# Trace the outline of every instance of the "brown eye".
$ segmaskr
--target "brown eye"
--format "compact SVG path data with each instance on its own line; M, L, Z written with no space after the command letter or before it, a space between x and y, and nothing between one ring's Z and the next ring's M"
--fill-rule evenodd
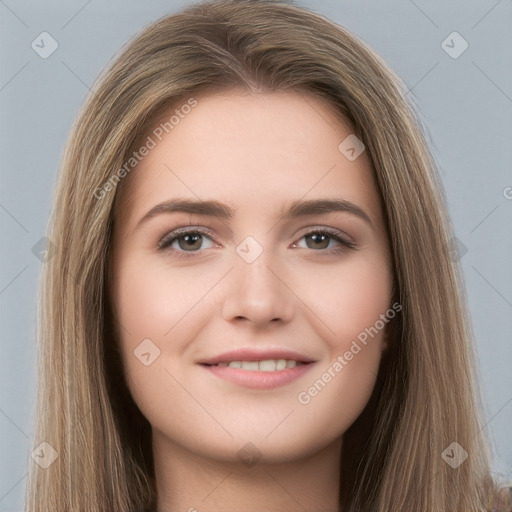
M310 242L306 242L306 248L322 252L343 252L347 249L351 249L356 247L356 245L348 240L341 236L338 232L324 229L312 231L304 235L301 239L309 240ZM335 241L339 247L329 247L331 241Z
M211 239L205 232L198 230L190 230L186 231L180 230L182 231L174 231L165 236L158 244L158 249L163 250L170 248L177 241L177 246L172 249L177 252L187 252L192 253L197 252L206 247L202 247L205 238L211 241Z
M176 238L178 242L179 247L184 250L189 250L187 249L195 250L200 249L202 241L202 235L198 233L194 234L182 235Z
M305 238L311 240L313 247L309 246L309 248L316 249L325 249L328 247L331 237L330 235L323 233L315 233L304 236Z

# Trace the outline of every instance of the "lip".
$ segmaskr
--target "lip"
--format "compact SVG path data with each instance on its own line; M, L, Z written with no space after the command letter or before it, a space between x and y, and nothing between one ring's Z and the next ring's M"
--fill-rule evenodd
M315 365L314 361L310 363L271 372L258 371L238 369L227 366L209 366L202 363L201 367L210 372L216 376L243 387L254 389L271 389L286 385L298 379L311 369Z
M228 351L208 359L198 361L199 364L208 365L214 365L222 362L243 361L260 361L272 359L277 360L279 359L292 360L303 363L311 363L316 362L314 359L291 349L270 348L272 349L252 349L239 349Z
M310 357L290 349L275 348L265 349L252 349L238 349L226 352L205 360L198 361L198 364L207 371L218 377L243 387L254 389L271 389L286 385L298 379L310 370L317 361ZM240 369L227 366L214 366L221 362L244 361L262 361L271 359L276 360L282 359L289 360L294 360L303 364L291 368L287 368L270 372L247 370Z

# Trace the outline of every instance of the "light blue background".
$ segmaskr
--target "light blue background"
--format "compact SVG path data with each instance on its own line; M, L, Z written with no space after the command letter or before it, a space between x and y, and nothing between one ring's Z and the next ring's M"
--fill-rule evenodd
M299 3L325 15L349 29L376 50L406 83L428 130L429 140L439 167L457 237L467 248L462 261L477 344L482 388L486 406L487 428L494 440L496 452L494 472L512 479L512 200L506 198L507 187L512 187L512 0L452 1L403 0L374 2L367 0L316 1L304 0ZM28 463L30 459L35 391L35 310L36 288L42 264L31 250L44 235L58 165L70 126L94 79L125 42L153 20L187 6L191 2L167 0L54 1L0 0L0 45L1 177L0 206L1 253L0 284L1 331L0 374L0 512L21 511ZM45 60L30 47L33 40L45 30L58 42L58 50ZM443 40L455 30L470 44L467 50L455 60L440 47Z

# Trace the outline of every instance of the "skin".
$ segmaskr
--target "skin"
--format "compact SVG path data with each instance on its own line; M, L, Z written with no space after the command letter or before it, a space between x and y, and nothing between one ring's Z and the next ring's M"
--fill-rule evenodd
M385 328L379 331L307 405L298 401L298 394L310 388L349 348L358 335L377 321L391 307L392 265L381 206L366 152L350 162L337 147L352 132L324 101L295 92L248 93L234 90L197 98L198 104L141 162L130 177L134 197L126 208L121 205L122 222L114 227L111 293L119 325L118 334L127 383L135 401L152 426L159 511L299 511L337 511L341 437L365 407L373 389L385 342ZM241 347L288 348L306 354L317 362L299 379L272 390L248 389L220 378L196 362ZM178 197L218 200L237 210L231 220L180 212L158 214L137 226L138 221L156 204ZM372 224L348 212L329 212L283 221L280 213L289 201L332 198L349 200L369 214ZM162 251L156 247L165 234L190 223L196 228L207 228L211 232L190 249L181 238ZM330 226L357 245L351 250L330 237L323 245L306 234ZM248 264L235 250L247 236L252 236L264 250L254 262ZM145 338L159 348L160 356L146 367L133 353ZM257 463L249 465L238 452L247 442ZM341 254L328 250L342 248Z

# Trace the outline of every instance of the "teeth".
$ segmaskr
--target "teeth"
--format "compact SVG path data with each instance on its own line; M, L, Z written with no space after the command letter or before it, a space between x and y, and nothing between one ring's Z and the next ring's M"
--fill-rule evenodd
M258 363L260 371L268 372L272 372L276 370L276 362L273 360L265 360Z
M278 359L280 360L247 361L218 362L217 366L225 367L228 366L232 368L254 371L272 372L294 367L303 364L294 360Z
M282 370L286 368L287 366L287 362L285 361L287 360L281 359L276 362L276 370Z

